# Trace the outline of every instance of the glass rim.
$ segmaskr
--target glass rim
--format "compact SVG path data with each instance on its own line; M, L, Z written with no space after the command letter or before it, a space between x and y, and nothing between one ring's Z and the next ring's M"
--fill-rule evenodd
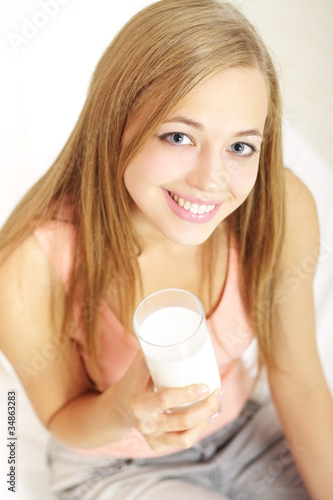
M152 293L140 302L135 311L133 318L133 325L134 331L138 339L143 341L146 344L150 345L154 347L160 347L164 348L173 347L177 346L189 341L197 332L205 319L205 314L202 302L200 300L195 294L184 289L176 288L165 288L167 289L162 289ZM138 312L141 306L152 297L159 294L166 292L174 292L172 291L187 293L185 294L189 295L194 298L198 305L201 311L201 315L199 323L196 329L184 340L171 344L166 345L149 342L140 336L139 332L137 330L135 323ZM166 306L169 307L178 307L176 306ZM164 308L160 308L159 310Z

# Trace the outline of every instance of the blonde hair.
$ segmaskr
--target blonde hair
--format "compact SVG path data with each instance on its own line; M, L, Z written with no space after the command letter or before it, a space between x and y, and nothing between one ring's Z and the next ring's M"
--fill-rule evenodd
M281 147L280 100L278 81L271 58L256 31L244 16L232 4L211 0L162 0L143 10L131 19L115 38L102 57L95 71L84 108L66 145L51 168L28 193L14 211L1 232L1 247L21 241L29 232L33 220L36 226L62 212L66 204L71 203L73 220L77 229L78 241L71 289L67 297L64 324L70 317L77 284L80 283L83 308L91 313L83 315L87 347L92 364L96 362L98 339L99 306L110 288L110 279L118 288L122 320L127 325L133 313L136 285L140 277L137 261L137 247L131 224L130 199L124 184L124 170L136 153L181 100L199 84L219 71L238 66L252 67L260 70L266 79L269 92L269 107L260 159L259 174L254 188L242 206L229 216L229 225L238 240L242 281L241 288L246 306L258 340L260 366L273 360L271 335L276 271L280 255L284 225L284 188ZM122 142L123 132L136 116L140 122L125 147ZM210 244L212 250L219 243L213 233Z

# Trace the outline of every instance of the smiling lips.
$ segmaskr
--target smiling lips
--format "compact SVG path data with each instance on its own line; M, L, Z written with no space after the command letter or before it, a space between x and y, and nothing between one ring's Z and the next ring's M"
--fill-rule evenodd
M223 201L221 202L209 203L210 200L201 200L188 195L188 199L184 198L179 195L167 190L163 189L162 190L166 198L167 203L176 216L188 222L195 223L204 223L208 222L214 218L220 207L223 203Z
M184 199L171 192L169 192L170 197L181 207L195 215L199 214L199 215L208 213L212 211L215 207L216 206L215 204L209 205L199 205L188 200L184 200Z

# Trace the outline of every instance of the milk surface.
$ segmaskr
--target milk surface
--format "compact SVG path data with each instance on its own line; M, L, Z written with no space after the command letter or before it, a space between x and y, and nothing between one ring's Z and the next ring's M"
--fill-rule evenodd
M172 306L157 310L147 317L141 326L140 331L140 337L144 339L147 342L157 345L164 346L168 346L182 342L195 333L200 324L201 316L196 312L190 309L183 307Z
M172 387L183 387L193 384L206 383L212 391L220 387L220 377L213 348L205 320L201 320L201 316L193 310L182 307L167 307L154 312L142 323L139 334L147 343L140 341L154 383L157 389Z

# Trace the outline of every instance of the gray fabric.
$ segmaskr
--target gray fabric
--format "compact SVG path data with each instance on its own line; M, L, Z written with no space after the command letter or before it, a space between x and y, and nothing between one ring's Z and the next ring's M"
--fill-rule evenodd
M61 500L195 500L219 500L223 499L240 500L309 500L310 498L301 480L280 427L273 404L269 400L261 404L250 399L245 406L240 416L233 422L189 449L164 457L130 460L114 458L96 458L84 457L55 441L51 442L49 458L51 474L51 486Z

